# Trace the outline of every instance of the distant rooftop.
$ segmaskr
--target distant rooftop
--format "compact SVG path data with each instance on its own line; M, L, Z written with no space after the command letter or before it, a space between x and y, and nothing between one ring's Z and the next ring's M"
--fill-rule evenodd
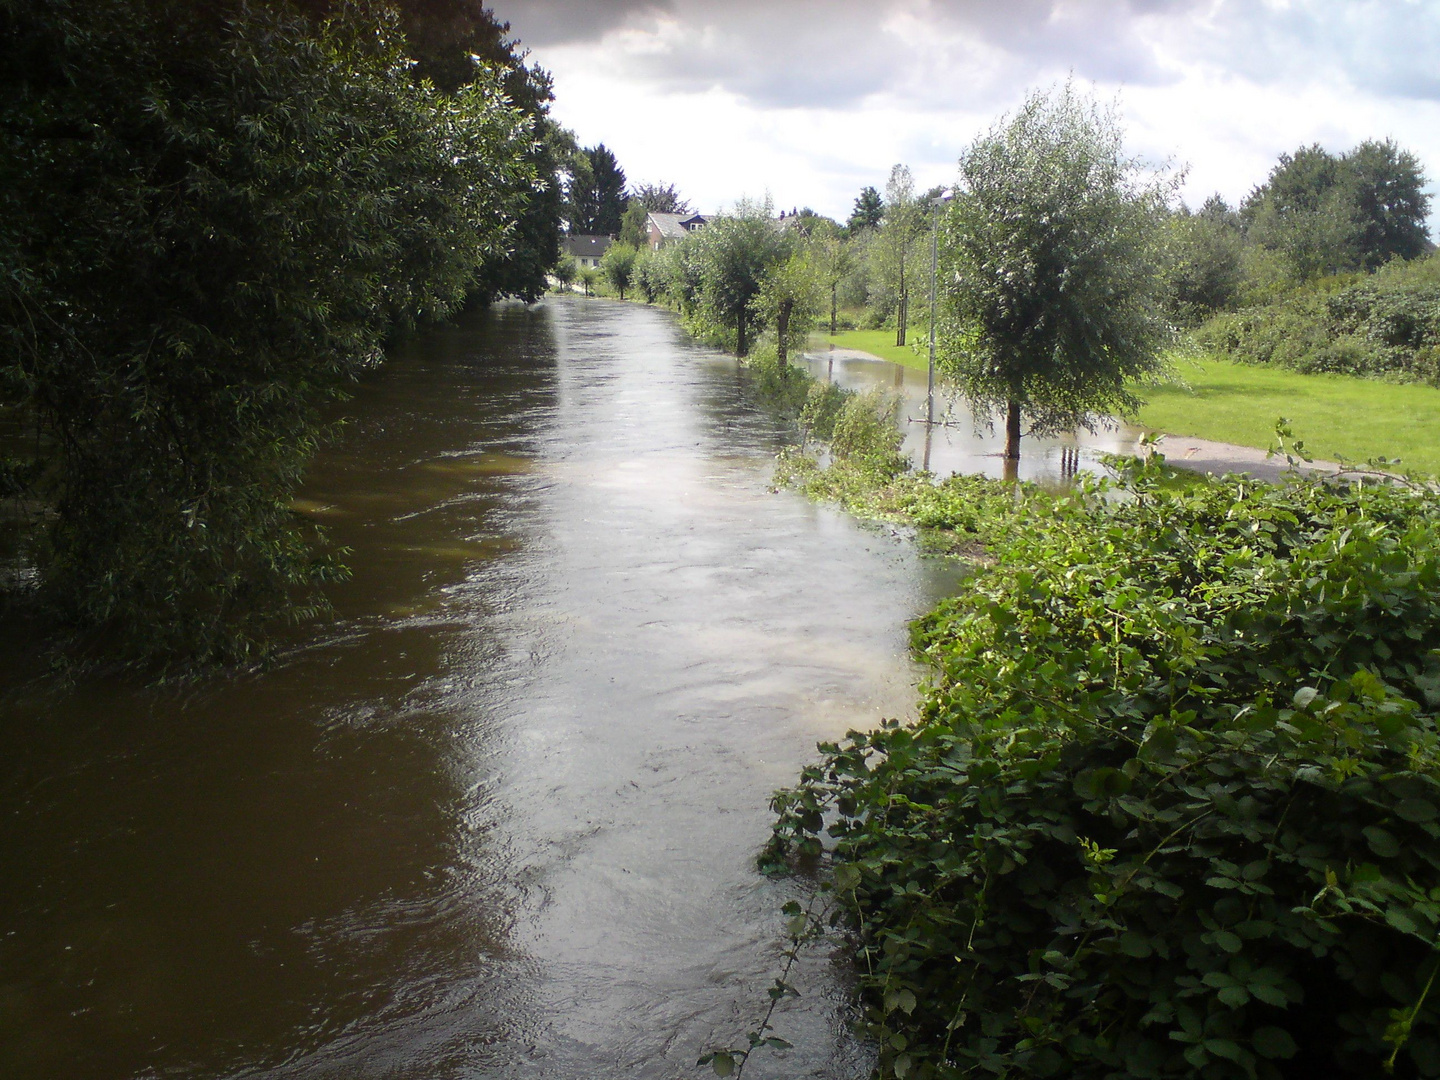
M565 253L574 257L586 257L597 258L602 257L613 241L609 235L567 235L563 241L563 249Z
M707 219L701 214L679 214L659 212L649 212L648 217L664 239L681 239L690 231L707 223Z

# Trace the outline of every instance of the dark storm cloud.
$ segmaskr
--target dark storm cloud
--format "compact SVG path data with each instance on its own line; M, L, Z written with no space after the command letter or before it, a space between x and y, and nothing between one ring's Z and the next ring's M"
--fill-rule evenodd
M627 73L652 83L660 91L694 91L718 87L769 107L843 106L904 81L912 59L901 41L885 31L890 19L907 16L946 32L1002 49L1023 67L1072 67L1080 77L1111 81L1152 82L1163 77L1147 50L1130 33L1134 14L1154 5L1126 0L1089 0L1078 7L1053 0L1012 0L1004 4L974 0L736 0L718 4L695 0L586 2L578 1L501 0L495 8L528 46L599 43L609 31L627 28L653 31L658 48L626 56Z
M1440 74L1431 60L1440 48L1440 13L1434 0L1298 0L1287 4L1248 0L731 0L723 3L692 0L497 0L495 8L528 46L614 45L613 31L633 29L645 45L623 52L624 73L662 92L722 89L767 107L844 107L879 91L912 97L965 82L973 50L983 50L985 72L972 76L969 88L983 95L985 80L1010 87L1068 71L1080 79L1133 86L1162 84L1177 78L1174 62L1196 61L1266 84L1330 78L1385 96L1440 99ZM905 41L905 27L923 27L920 40ZM951 64L942 53L947 41L959 50Z
M515 35L528 47L597 42L607 33L621 27L634 18L646 18L670 12L674 5L666 0L495 0L486 4L501 19L509 22Z

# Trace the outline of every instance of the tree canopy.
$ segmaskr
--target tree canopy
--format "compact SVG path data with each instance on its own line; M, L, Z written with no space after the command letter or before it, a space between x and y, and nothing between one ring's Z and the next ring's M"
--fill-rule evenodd
M691 204L680 195L675 185L666 183L641 183L633 189L630 197L647 211L664 213L691 214L693 210Z
M1036 434L1092 425L1104 416L1137 408L1131 380L1157 372L1170 331L1161 308L1158 238L1172 186L1148 174L1123 154L1121 129L1114 117L1066 86L1056 92L1031 94L1017 113L978 138L961 156L958 191L945 216L942 256L946 321L938 353L944 366L979 412L1001 410L1006 418L1006 458L1019 457L1022 417Z
M1265 183L1252 192L1240 209L1253 241L1280 253L1287 261L1295 278L1300 280L1339 271L1377 268L1392 257L1413 258L1427 249L1426 219L1431 196L1424 192L1427 180L1417 158L1391 141L1370 140L1337 157L1316 143L1282 156Z
M416 81L428 81L445 94L456 94L480 78L497 78L506 97L530 119L534 135L523 151L537 179L512 232L507 251L487 258L474 283L471 293L484 300L510 295L532 301L545 292L547 274L559 258L560 225L563 219L562 168L575 151L574 139L548 115L553 96L551 75L533 63L510 33L509 24L500 20L478 0L396 0L390 5L395 9L404 55L414 60L410 73ZM332 18L345 12L344 0L291 0L296 6L316 19ZM223 9L229 0L214 5Z
M850 216L847 221L847 227L853 231L878 228L884 214L884 203L877 189L872 186L865 186L861 191L856 200Z
M10 491L47 508L31 535L29 554L51 607L70 624L126 655L244 656L255 649L270 618L317 599L309 589L337 572L288 505L303 465L321 433L316 408L376 362L391 328L444 317L465 299L490 261L507 258L537 182L533 118L509 103L501 71L483 66L451 94L414 78L397 21L373 8L345 7L326 22L237 5L230 12L171 0L16 0L0 25L0 336L0 418L31 433L3 468Z
M568 195L568 223L572 233L582 235L616 235L620 232L627 201L625 192L626 177L613 153L603 143L579 151L574 155Z
M687 303L692 324L704 334L733 343L738 356L746 355L763 318L754 303L768 272L791 255L797 237L777 226L769 200L764 203L741 201L731 214L719 216L681 243L672 246L672 292L685 310Z
M608 248L601 259L599 268L606 281L616 290L620 300L624 299L626 290L630 287L636 264L637 249L629 244L615 243Z

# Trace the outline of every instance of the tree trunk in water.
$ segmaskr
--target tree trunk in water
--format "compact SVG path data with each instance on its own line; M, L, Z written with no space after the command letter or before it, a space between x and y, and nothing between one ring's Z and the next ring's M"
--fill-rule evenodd
M833 336L837 333L837 299L838 285L832 284L831 292L832 296L830 320L830 335Z
M777 318L778 360L781 378L788 378L788 326L793 306L793 299L785 299L779 306Z
M1007 404L1005 460L1010 461L1018 461L1020 457L1021 424L1020 413L1020 402L1011 399Z

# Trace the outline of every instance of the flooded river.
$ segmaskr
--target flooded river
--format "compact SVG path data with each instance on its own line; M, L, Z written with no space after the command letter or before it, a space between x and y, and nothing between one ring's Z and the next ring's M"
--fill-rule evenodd
M11 641L0 674L0 1075L9 1078L693 1077L699 1052L744 1039L780 966L781 904L797 886L758 878L752 859L767 835L767 796L814 756L815 742L911 709L916 673L905 656L906 622L940 596L952 571L919 558L905 541L768 486L779 436L748 402L734 361L688 342L669 314L632 305L571 299L496 309L408 342L348 405L349 430L317 460L299 505L352 549L353 579L334 591L338 620L296 630L273 668L180 690L143 690L118 682L33 682ZM820 950L801 971L804 994L775 1021L797 1050L756 1059L747 1076L861 1077L867 1056L844 1035L844 973Z

